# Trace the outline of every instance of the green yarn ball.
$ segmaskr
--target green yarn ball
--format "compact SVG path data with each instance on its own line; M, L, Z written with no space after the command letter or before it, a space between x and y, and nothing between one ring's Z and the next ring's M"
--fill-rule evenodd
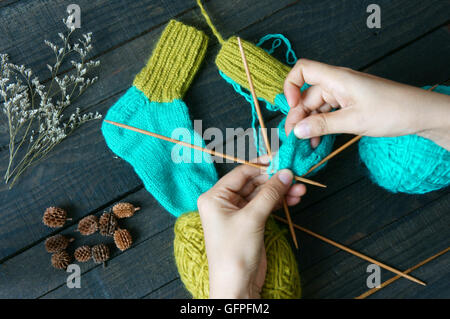
M187 289L195 299L204 299L209 298L209 282L208 263L206 253L202 226L198 212L191 212L181 215L177 220L174 229L175 234L174 245L174 254L177 267L182 281ZM267 270L265 282L261 292L261 297L267 299L289 299L300 298L301 294L300 279L296 260L291 247L284 235L285 231L281 231L271 216L266 223L264 241L266 250L267 262Z

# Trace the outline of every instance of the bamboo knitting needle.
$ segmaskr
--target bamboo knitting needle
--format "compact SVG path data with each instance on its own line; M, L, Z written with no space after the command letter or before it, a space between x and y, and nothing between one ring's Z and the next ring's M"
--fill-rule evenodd
M357 135L349 141L331 153L316 164L307 171L303 176L307 175L321 165L335 156L353 144L361 139L362 137L361 135ZM439 84L435 84L435 85L428 89L426 90L429 91L433 91L438 85Z
M237 39L241 55L249 86L260 125L262 131L263 137L267 150L268 155L272 160L272 154L266 128L259 105L259 102L256 95L253 84L247 61L240 37L237 37ZM289 223L289 227L295 247L298 249L298 244L292 222L287 202L285 197L282 202L284 211L286 216Z
M365 255L345 246L327 238L298 225L294 224L293 226L298 229L314 237L334 246L351 254L355 256L375 264L398 275L425 286L427 285L424 282L413 277L409 275L405 272L402 272L392 267L385 264ZM274 218L287 224L288 222L284 218L274 215L272 215Z
M211 155L221 157L235 161L239 163L248 165L263 169L263 168L267 168L263 165L254 163L239 159L204 148L184 142L174 139L169 138L162 135L157 134L120 123L115 122L107 120L103 120L112 125L113 125L137 132L142 134L147 135L170 142L192 148L204 152L211 154ZM324 240L321 236L314 233L310 231L305 228L299 228L300 226L293 224L294 227L298 228L303 231L332 245L347 251L348 252L355 255L352 250L348 249L341 248L340 246L345 247L341 245L330 240ZM275 218L287 224L288 224L287 220L280 217L274 215ZM374 262L382 267L382 264L378 262Z
M211 155L227 159L239 163L255 167L262 169L266 169L268 167L261 164L254 163L241 159L218 152L205 148L178 140L167 137L159 134L133 127L128 125L107 120L103 120L106 122L113 125L126 129L150 136L173 143L178 144L207 153ZM326 185L304 178L296 176L296 179L305 183L321 187L326 187Z
M356 136L328 155L316 164L309 169L303 176L305 176L327 161L335 156L362 138L362 137L363 136L360 135Z
M420 262L414 266L404 271L405 275L420 267L431 261L444 254L450 251L450 247L447 247L447 248L428 258ZM379 288L373 288L364 293L354 299L363 299L371 295L377 291L385 287L400 278L401 277L397 275L387 280L381 284Z

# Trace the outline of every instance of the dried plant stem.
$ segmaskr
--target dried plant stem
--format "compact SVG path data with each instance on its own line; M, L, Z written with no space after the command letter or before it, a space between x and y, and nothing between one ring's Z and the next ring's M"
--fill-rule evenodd
M86 75L90 69L98 66L101 62L92 60L87 62L86 57L93 48L91 44L91 33L83 34L77 43L71 44L70 38L76 27L68 26L67 21L65 23L69 30L66 36L62 32L58 34L64 44L61 48L45 39L44 43L53 50L57 62L52 66L46 64L51 74L51 80L47 88L43 85L30 69L9 62L7 54L0 54L0 108L6 116L9 132L9 155L7 168L3 178L10 188L15 184L18 178L30 167L42 159L57 145L77 128L90 120L100 119L101 115L97 113L80 114L79 108L66 120L63 112L98 79L95 77L90 77ZM59 70L66 58L74 52L80 56L78 61L70 60L76 72L58 77ZM27 149L23 149L28 140ZM59 86L55 89L55 83Z

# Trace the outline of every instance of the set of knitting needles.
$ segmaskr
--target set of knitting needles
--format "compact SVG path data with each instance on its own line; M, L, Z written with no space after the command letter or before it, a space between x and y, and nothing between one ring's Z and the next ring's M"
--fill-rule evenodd
M299 230L362 259L379 266L398 275L382 283L379 288L373 288L355 298L362 299L402 277L425 286L424 282L409 275L409 273L432 260L444 254L450 250L449 247L412 267L403 272L356 251L316 233L299 225L293 224L289 211L286 199L283 199L283 208L287 219L274 215L272 216L278 220L287 224L291 233L294 245L298 250L298 245L294 228ZM107 120L103 120L106 122L116 126L160 139L207 153L214 156L224 158L239 163L263 169L268 168L264 165L251 162L218 152L182 141L174 139L155 133L147 131L124 124ZM268 156L272 159L272 154L267 133L266 127L263 120L259 104L253 85L245 54L239 37L237 37L238 43L251 94L257 114ZM294 176L295 180L312 185L325 188L327 186L304 177L329 160L359 140L363 136L356 136L334 151L313 166L302 176ZM436 85L428 90L432 90L438 85Z

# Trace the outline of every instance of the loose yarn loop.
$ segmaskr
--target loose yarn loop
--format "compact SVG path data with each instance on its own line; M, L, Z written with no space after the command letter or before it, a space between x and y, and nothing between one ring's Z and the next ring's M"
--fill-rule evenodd
M174 230L175 234L174 245L174 252L176 264L182 281L187 289L195 299L205 299L209 297L209 283L208 264L205 247L202 225L198 212L191 212L182 215L177 219ZM281 231L273 219L269 218L266 224L264 238L267 260L267 270L265 282L261 292L261 297L269 299L285 299L300 298L301 294L300 277L298 271L297 263L290 246L284 235L287 230Z
M363 137L359 143L359 151L361 160L369 170L372 181L382 187L391 192L395 193L399 192L411 194L423 194L446 187L450 185L450 152L431 141L425 138L415 135L407 135L396 137ZM450 95L450 87L446 86L438 86L434 91ZM424 87L425 90L430 87Z
M219 70L219 73L226 82L232 85L233 89L239 94L244 97L246 101L250 103L252 112L252 125L255 148L256 148L258 154L260 155L265 153L265 149L260 142L260 137L257 133L257 120L258 116L256 110L252 96L248 90L235 81L221 70ZM296 64L297 58L288 39L280 34L268 34L260 39L260 40L256 46L259 47L269 40L274 39L272 46L269 50L264 49L268 54L272 54L276 48L278 48L283 41L287 47L286 58L286 62L290 64ZM280 111L285 114L287 114L290 108L283 93L280 93L275 96L272 103L262 97L258 97L258 100L264 103L267 109L274 112L276 111ZM257 75L257 80L256 87L267 86L265 87L272 86L271 84L258 85L258 83L263 83L263 81L258 81L259 77ZM300 90L303 91L309 87L309 84L305 83ZM274 85L275 91L272 95L276 92L281 89L281 87L275 88L280 85ZM230 66L228 66L230 73L235 75L239 72L232 72ZM261 55L257 51L250 57ZM247 47L248 44L251 49L251 44L244 42Z

